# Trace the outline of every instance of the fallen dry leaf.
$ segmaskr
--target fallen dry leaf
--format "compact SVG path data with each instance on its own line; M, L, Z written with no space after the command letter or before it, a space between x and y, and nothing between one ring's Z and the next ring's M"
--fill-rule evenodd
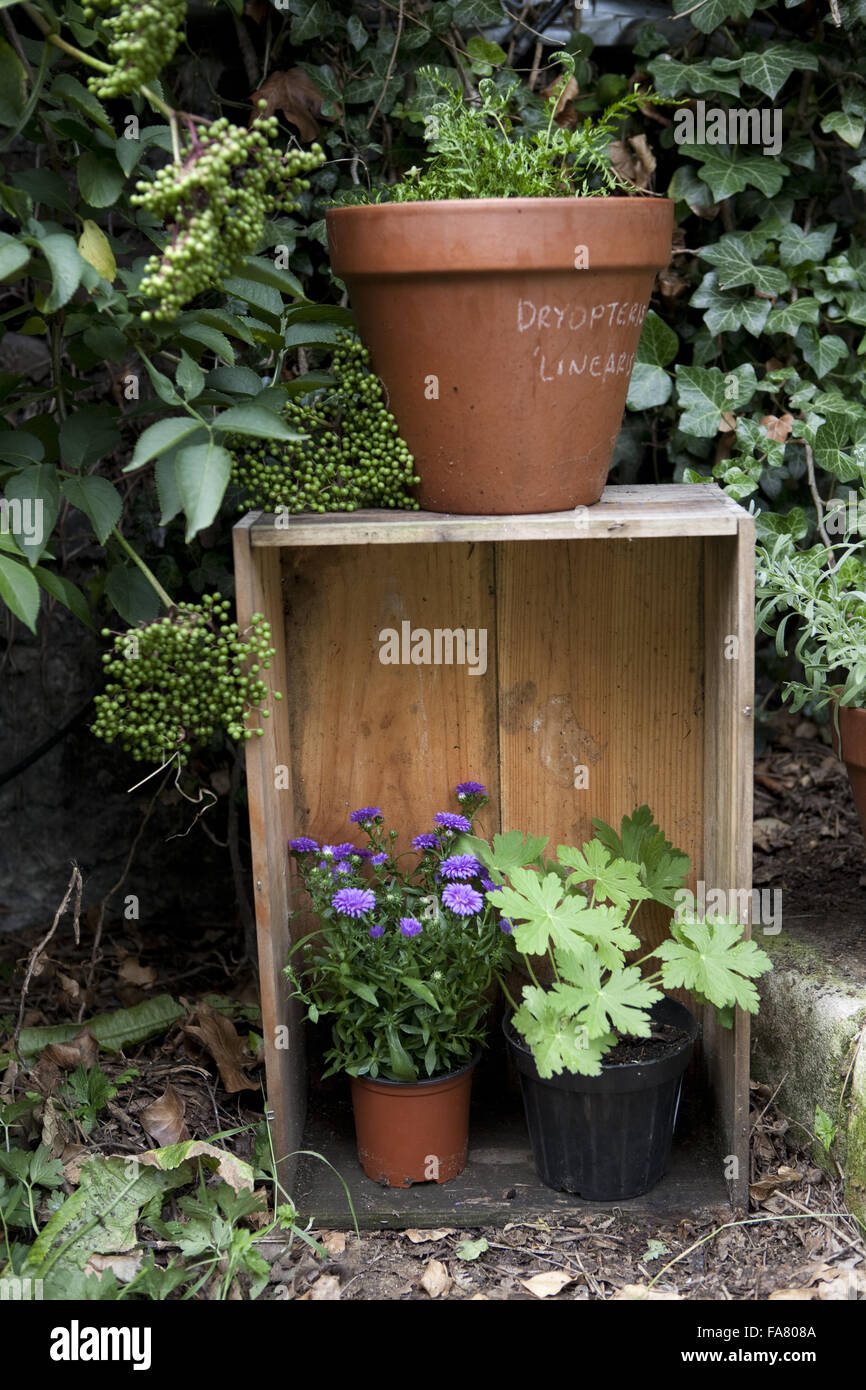
M309 1292L309 1301L338 1301L341 1297L341 1288L339 1278L333 1275L321 1274Z
M645 134L628 138L627 142L615 141L610 144L609 151L611 165L620 178L639 188L644 189L648 187L656 167L656 161L649 146Z
M323 95L303 69L296 67L288 70L273 72L261 87L252 94L250 99L254 104L263 99L267 104L264 114L269 116L280 109L287 121L295 126L302 141L313 141L319 134L318 117L321 111ZM257 109L250 117L250 124L260 115Z
M542 1299L559 1294L565 1286L574 1281L574 1277L562 1271L549 1271L535 1275L528 1279L519 1281L523 1287L535 1296Z
M138 960L128 957L121 964L118 971L119 978L128 983L145 988L151 987L157 981L157 973L154 968L142 966Z
M96 1064L98 1055L99 1045L93 1034L85 1027L70 1042L51 1044L44 1048L41 1056L64 1070L70 1070L80 1065L88 1068Z
M798 1170L782 1164L776 1174L769 1173L764 1175L750 1186L750 1196L757 1201L763 1201L774 1193L779 1187L802 1181L801 1175Z
M785 1288L771 1292L768 1296L768 1301L810 1301L817 1297L814 1290L804 1289Z
M92 1254L84 1268L84 1274L99 1274L110 1269L115 1275L119 1283L124 1284L129 1283L139 1272L143 1257L144 1251L137 1251L129 1254L113 1255Z
M786 842L786 838L790 830L790 825L775 817L765 817L754 820L753 825L753 836L755 848L768 852Z
M73 1000L77 1000L80 994L80 985L78 981L58 970L56 977L64 992Z
M403 1235L414 1244L418 1244L438 1241L454 1233L452 1228L446 1228L423 1230L410 1228L403 1231Z
M650 1288L642 1284L628 1284L620 1288L613 1296L613 1301L681 1301L681 1295L674 1290L669 1290L655 1287Z
M184 1101L177 1091L168 1083L162 1096L141 1111L138 1117L144 1129L159 1147L166 1147L191 1138L184 1121L185 1109Z
M331 1256L336 1256L344 1253L346 1245L346 1237L344 1233L340 1232L328 1232L319 1238L321 1243Z
M578 117L573 103L579 94L579 85L572 75L562 88L554 112L554 120L559 127L572 127L576 125ZM557 87L561 85L561 79L557 79L542 91L542 96L548 101L552 98Z
M786 413L780 417L773 415L768 415L761 418L759 423L766 428L768 437L772 440L783 443L789 438L794 421L794 417L790 413Z
M202 1041L213 1057L217 1065L223 1085L228 1092L232 1093L245 1089L258 1089L258 1084L247 1077L244 1071L245 1064L243 1043L230 1019L219 1014L203 1002L198 1009L198 1026L186 1025L184 1032Z
M431 1298L439 1297L450 1289L452 1281L444 1264L440 1260L432 1259L428 1262L420 1281L420 1285Z

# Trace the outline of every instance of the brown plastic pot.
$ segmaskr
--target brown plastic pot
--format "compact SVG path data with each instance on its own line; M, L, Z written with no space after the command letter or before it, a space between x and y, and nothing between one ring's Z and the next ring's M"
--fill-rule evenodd
M359 1159L367 1176L383 1186L406 1187L425 1181L445 1182L457 1176L467 1164L469 1109L473 1073L478 1060L477 1054L466 1067L447 1075L415 1083L372 1079L366 1077L350 1078Z
M387 390L390 407L415 458L421 507L434 512L498 514L562 511L599 500L620 428L633 363L656 272L669 263L674 204L668 199L595 197L466 200L337 208L326 213L332 271L346 282L362 339Z
M845 763L864 838L866 838L866 710L860 708L837 706L839 719L839 731L842 745L836 731L835 716L831 723L834 751Z

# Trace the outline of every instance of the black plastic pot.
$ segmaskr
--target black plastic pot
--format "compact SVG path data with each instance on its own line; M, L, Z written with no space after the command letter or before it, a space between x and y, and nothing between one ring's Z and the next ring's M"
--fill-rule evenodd
M597 1078L564 1073L546 1080L540 1078L529 1047L513 1029L509 1018L503 1019L503 1029L512 1059L519 1071L525 1111L536 1167L544 1185L597 1201L623 1200L647 1192L661 1179L668 1164L682 1081L700 1027L688 1008L666 997L651 1008L652 1019L687 1030L688 1038L677 1051L654 1061L605 1065Z

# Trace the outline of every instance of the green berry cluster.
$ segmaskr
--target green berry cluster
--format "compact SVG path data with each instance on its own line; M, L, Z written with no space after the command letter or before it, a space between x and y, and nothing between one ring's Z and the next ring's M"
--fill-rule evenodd
M408 491L420 481L414 473L414 458L399 433L398 424L385 405L381 382L371 369L369 355L361 342L347 333L338 334L332 362L333 387L288 401L284 409L288 423L308 437L288 442L237 440L233 449L233 482L243 490L245 498L238 511L254 508L292 513L350 511L365 507L384 507L417 510L419 504Z
M139 181L130 203L144 208L165 222L171 238L162 251L148 260L140 286L142 295L158 300L157 308L142 312L142 320L171 320L186 302L207 289L217 287L255 250L268 217L297 210L297 194L310 186L302 176L322 163L325 155L316 143L307 151L295 149L283 154L271 144L280 129L276 116L258 118L248 130L221 117L198 133L192 123L190 144L183 162L166 164L151 182Z
M108 55L114 66L110 73L90 76L88 86L101 99L111 99L138 90L152 80L171 60L183 34L186 15L186 0L147 0L143 3L115 3L111 0L88 0L83 9L84 18L89 21L98 13L108 12L103 24L108 36Z
M182 604L157 621L115 636L114 651L102 656L107 680L104 692L94 698L98 714L91 732L108 743L117 740L136 760L163 763L175 753L185 765L194 745L207 743L218 728L235 740L248 739L264 730L245 727L256 711L267 719L269 711L260 707L269 692L260 672L269 670L273 654L270 627L261 613L252 615L251 626L244 634L228 618L231 605L218 594L204 596L201 604ZM103 637L114 635L104 628Z

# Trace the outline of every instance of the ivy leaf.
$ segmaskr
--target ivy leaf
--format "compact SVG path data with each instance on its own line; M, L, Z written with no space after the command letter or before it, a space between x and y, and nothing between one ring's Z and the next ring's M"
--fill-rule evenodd
M788 289L789 281L784 271L778 268L754 264L754 254L738 234L725 234L717 243L700 249L701 258L717 267L719 288L725 289L746 285L752 286L762 293L772 295L784 293Z
M180 450L175 461L175 476L182 507L187 517L186 541L191 541L196 534L212 523L221 503L231 475L232 459L230 453L222 447L209 442L205 444L188 446Z
M819 263L824 261L830 249L836 230L836 223L826 224L807 233L797 223L789 223L784 229L779 242L779 254L783 265L796 266L808 261Z
M815 435L814 448L815 461L822 468L843 482L847 482L859 477L864 463L851 451L853 426L851 419L843 415L828 413Z
M678 364L676 368L678 399L683 412L680 419L680 429L701 438L712 438L717 432L722 412L747 404L754 393L757 384L753 366L747 362L726 375L717 368L688 367Z
M686 988L720 1008L738 1005L752 1013L758 1012L758 993L752 981L773 968L771 962L752 940L743 941L744 926L733 920L715 918L711 924L698 921L672 922L673 938L664 942L652 953L662 960L662 977L666 989Z
M643 325L636 354L636 361L656 366L666 366L675 357L679 347L679 339L677 334L654 310L649 310Z
M817 324L820 314L820 305L814 297L806 296L795 300L788 304L779 301L774 305L766 321L766 332L771 333L780 332L790 335L794 334L803 323Z
M672 381L670 375L661 367L635 361L629 383L626 405L631 411L648 410L667 402L672 392Z
M751 17L755 9L757 0L707 0L696 5L693 0L674 0L673 6L674 16L686 12L693 27L702 33L709 34L730 19L743 19Z
M683 151L701 162L699 177L710 187L715 202L720 202L752 186L756 187L768 198L773 198L780 191L785 175L791 171L780 159L768 159L759 153L735 158L725 146L711 147L692 146Z
M843 141L854 149L858 149L866 132L866 118L862 108L855 110L839 110L829 113L820 121L820 126L823 132L837 134Z
M91 475L78 478L69 478L63 481L63 493L71 504L86 514L92 525L98 541L102 546L117 523L122 511L122 499L116 488L105 478Z
M0 555L0 598L12 612L21 621L35 634L40 599L38 583L30 571L24 564L4 555Z
M773 100L793 71L818 70L818 57L809 47L789 41L784 43L770 43L758 51L747 53L738 58L714 59L714 67L719 71L739 70L743 81L756 88Z
M820 380L848 357L849 349L844 340L836 335L820 334L816 328L806 325L800 329L796 340L802 351L804 359L813 369Z
M684 93L699 95L707 93L724 93L735 97L739 95L740 85L737 77L724 75L710 62L683 63L674 59L668 54L662 53L644 66L651 75L656 89L660 95L674 98Z

